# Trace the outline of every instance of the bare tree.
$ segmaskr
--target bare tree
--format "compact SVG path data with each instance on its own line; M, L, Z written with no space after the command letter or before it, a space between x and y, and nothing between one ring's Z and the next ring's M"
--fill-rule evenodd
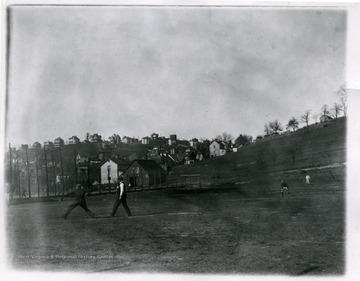
M90 134L91 136L90 132L86 132L85 137L85 141L88 142L89 142L90 138Z
M347 96L343 97L341 97L340 101L341 101L343 113L346 118L347 114Z
M266 135L268 135L272 134L272 130L269 126L269 124L265 124L264 127L264 131Z
M334 103L334 105L332 109L332 111L334 112L334 116L336 120L337 119L340 113L343 109L342 110L342 105L337 103Z
M314 120L316 124L319 116L317 113L316 113L315 112L312 116L312 117Z
M294 117L292 117L289 121L287 125L286 124L286 129L288 130L293 129L294 132L297 128L298 128L299 124L298 120Z
M276 134L280 131L284 131L283 130L281 123L277 120L270 122L269 125L270 129L272 130L274 134Z
M329 108L327 104L324 104L321 109L322 115L324 118L330 114Z
M347 90L346 85L341 85L337 91L335 92L338 96L339 95L342 108L342 109L344 116L347 116Z
M305 113L301 116L301 120L304 124L305 122L307 127L308 127L309 121L311 110L306 110Z

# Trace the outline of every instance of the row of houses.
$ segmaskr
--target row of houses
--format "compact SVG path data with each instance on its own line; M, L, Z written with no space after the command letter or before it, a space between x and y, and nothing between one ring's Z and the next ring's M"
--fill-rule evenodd
M60 137L57 138L53 141L48 141L44 142L43 146L45 149L49 149L61 147L65 145L71 145L83 143L103 144L103 147L109 147L114 146L121 143L126 144L139 144L148 145L153 144L159 142L164 142L170 145L176 145L185 141L178 140L176 135L172 134L169 138L161 137L160 138L159 134L154 133L149 136L143 137L141 141L137 138L125 136L121 138L118 134L114 134L110 136L108 140L103 140L101 135L97 134L89 135L82 143L77 136L72 136L66 141ZM194 138L187 143L191 146L195 148L198 143L198 139ZM31 146L31 148L42 148L42 145L36 141ZM25 144L21 145L21 149L28 149L30 145Z
M148 160L136 159L129 163L121 159L107 158L106 159L99 161L92 160L87 162L81 162L77 164L78 174L78 181L93 188L113 188L118 179L119 176L123 176L125 179L132 187L157 185L165 183L167 174L165 170L153 160Z
M172 144L171 146L163 147L155 147L146 153L134 153L124 158L114 157L110 157L104 158L103 153L97 157L93 158L77 155L77 164L78 174L82 177L82 181L92 185L113 185L117 180L120 175L123 175L127 181L133 186L143 186L157 184L161 184L165 182L166 175L171 171L172 167L179 165L188 165L203 160L204 156L200 151L188 146L183 147ZM212 158L224 155L232 151L228 142L214 140L209 144L210 158Z

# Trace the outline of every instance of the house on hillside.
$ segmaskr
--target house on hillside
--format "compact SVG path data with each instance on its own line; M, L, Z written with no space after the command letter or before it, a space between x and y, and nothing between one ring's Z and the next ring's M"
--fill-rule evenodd
M93 143L102 143L102 139L101 135L95 134L94 134L90 136L90 142Z
M210 156L211 158L225 155L226 153L230 152L230 148L228 144L227 143L223 141L218 141L216 140L212 142L209 147Z
M124 180L128 183L133 187L140 186L153 186L160 185L165 183L166 177L166 173L155 161L151 160L134 160L126 170L123 174Z
M32 144L32 148L35 149L40 149L41 148L41 144L39 142L35 142Z
M159 135L160 134L154 133L153 133L150 135L151 139L155 140L153 139L158 139Z
M168 145L170 146L172 145L176 145L177 141L177 136L176 134L172 134L171 136L170 134L170 137L168 141Z
M76 136L73 136L68 139L68 143L69 145L73 144L77 144L80 143L80 139Z
M197 138L194 138L190 140L190 146L194 148L197 148L197 146L199 142Z
M61 138L59 137L55 139L54 142L54 147L58 147L56 148L64 146L64 140Z
M54 147L54 143L50 141L46 141L45 143L44 141L44 149L53 149Z
M21 150L27 150L29 146L28 144L23 144L20 146Z
M327 115L323 115L320 117L320 121L321 123L332 120L333 118L331 116Z
M132 142L132 138L127 136L124 136L121 141L122 143L126 144L130 144Z
M113 146L114 145L110 143L110 141L105 140L101 143L101 147L104 149L107 149Z
M142 144L145 145L149 145L150 141L150 137L143 137L142 140Z
M109 137L109 140L110 144L115 145L121 143L121 137L117 134L113 134L113 135Z

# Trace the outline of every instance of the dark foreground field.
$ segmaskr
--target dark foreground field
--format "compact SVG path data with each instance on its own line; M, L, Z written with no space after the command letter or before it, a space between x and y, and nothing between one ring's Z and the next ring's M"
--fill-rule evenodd
M114 195L93 196L88 198L88 205L98 217L92 220L82 209L75 209L65 221L61 217L71 200L71 197L62 202L45 202L18 204L9 206L7 227L10 263L15 269L22 270L100 272L214 273L227 274L242 274L337 275L344 274L345 269L344 220L344 185L310 186L300 185L292 187L292 197L280 198L279 188L273 187L263 196L253 197L242 191L250 186L237 186L232 188L220 187L194 190L178 189L129 193L128 204L135 216L127 219L121 205L115 218L107 218L112 207Z

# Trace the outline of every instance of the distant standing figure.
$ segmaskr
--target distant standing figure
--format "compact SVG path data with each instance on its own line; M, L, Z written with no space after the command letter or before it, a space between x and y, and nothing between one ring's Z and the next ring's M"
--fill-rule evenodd
M79 206L85 210L88 214L90 217L94 218L95 216L87 206L85 197L86 193L86 192L83 186L79 184L77 184L75 190L62 197L61 200L65 197L66 197L73 194L75 195L75 201L71 204L69 206L64 216L63 216L65 220L70 213L75 207Z
M11 195L10 197L11 192L11 188L9 183L6 183L5 192L5 198L7 206L11 205L10 204L10 199Z
M285 190L287 190L289 196L291 196L289 189L289 187L287 183L283 180L281 182L281 193L283 198L284 189Z
M126 187L122 177L120 177L119 180L116 191L116 200L114 204L112 212L110 216L114 217L117 210L120 204L123 204L123 206L126 212L128 217L132 216L131 212L127 204L126 197L127 199L126 188Z
M306 184L310 184L310 175L306 175L305 180L306 180Z

